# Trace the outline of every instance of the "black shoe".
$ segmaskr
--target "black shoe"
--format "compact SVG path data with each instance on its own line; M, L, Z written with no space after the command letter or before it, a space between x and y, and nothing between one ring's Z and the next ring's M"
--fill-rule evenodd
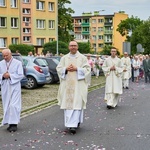
M108 110L109 109L112 109L112 106L107 105Z
M81 127L80 126L80 123L79 121L77 128Z
M10 124L10 126L6 129L10 132L16 132L17 130L17 124Z
M129 87L126 87L126 89L129 89Z
M69 130L71 134L76 134L76 129L74 128L70 128Z

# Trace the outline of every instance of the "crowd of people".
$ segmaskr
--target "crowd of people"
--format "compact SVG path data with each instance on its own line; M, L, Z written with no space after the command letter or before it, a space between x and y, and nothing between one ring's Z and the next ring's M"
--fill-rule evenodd
M91 55L85 56L78 51L78 43L75 41L71 41L69 44L69 53L63 56L60 61L56 69L60 80L60 83L57 97L60 108L64 110L64 125L69 129L70 133L75 134L77 129L83 121L83 115L86 108L88 91L88 87L91 79L91 72L95 69L97 79L99 75L100 66L106 78L105 93L104 99L107 105L108 109L114 108L118 105L119 95L123 93L123 88L129 89L129 81L131 78L133 82L139 82L140 78L145 78L145 83L150 83L150 59L149 55L141 55L128 56L128 52L124 52L124 56L121 58L118 57L116 48L111 48L111 55L104 60L102 60L98 55L93 63L91 59ZM21 62L12 58L10 49L5 49L1 52L4 58L0 63L0 79L2 99L3 109L3 116L2 125L9 125L7 129L9 132L13 132L17 131L17 126L20 121L21 105L21 88L20 81L23 77L23 70ZM34 54L30 53L28 54L31 56Z

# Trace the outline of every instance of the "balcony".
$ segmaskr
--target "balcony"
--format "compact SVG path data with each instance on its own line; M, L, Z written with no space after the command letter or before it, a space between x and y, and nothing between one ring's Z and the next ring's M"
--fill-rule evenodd
M104 34L112 34L112 30L106 30L105 29Z
M105 21L104 26L112 26L112 22L106 22Z
M81 27L81 23L74 23L74 27Z
M112 43L112 39L105 39L104 42L107 43Z
M89 31L82 31L82 34L87 35L91 34L90 33Z
M85 22L81 24L83 28L84 27L89 27L90 25L89 21L88 23L86 23Z

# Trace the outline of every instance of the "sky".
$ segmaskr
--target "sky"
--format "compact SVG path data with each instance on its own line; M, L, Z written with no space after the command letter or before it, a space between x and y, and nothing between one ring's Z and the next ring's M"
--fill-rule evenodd
M129 15L130 18L133 15L135 18L136 16L142 20L146 20L149 18L150 14L150 0L70 0L71 4L65 6L67 7L71 7L75 12L72 16L82 16L82 13L85 12L89 12L100 11L100 15L109 15L114 14L114 12L122 11L126 11L124 12ZM101 10L105 10L106 11L101 11Z

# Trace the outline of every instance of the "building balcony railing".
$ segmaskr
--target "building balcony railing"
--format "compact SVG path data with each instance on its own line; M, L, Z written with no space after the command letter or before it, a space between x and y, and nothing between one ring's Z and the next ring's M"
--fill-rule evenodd
M82 31L82 35L83 34L89 35L91 33L88 31Z
M112 30L105 30L104 33L107 34L112 34Z
M106 22L105 21L104 26L112 26L112 23L108 22Z
M82 23L82 25L81 23L82 27L89 27L90 25L90 23Z
M105 39L104 42L107 43L112 43L112 39Z
M81 23L74 23L74 27L81 27Z

